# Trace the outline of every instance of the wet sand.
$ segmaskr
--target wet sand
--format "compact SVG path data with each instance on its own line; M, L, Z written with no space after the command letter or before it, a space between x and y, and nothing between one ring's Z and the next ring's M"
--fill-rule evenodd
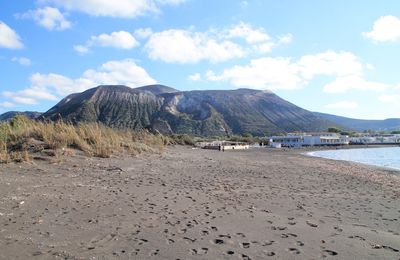
M144 155L134 158L127 157L106 159L92 158L76 155L65 159L61 164L42 160L31 163L0 165L0 259L318 259L322 258L343 259L400 259L400 177L388 170L347 162L329 160L304 156L298 151L258 149L223 152L194 149L187 147L170 147L162 154Z

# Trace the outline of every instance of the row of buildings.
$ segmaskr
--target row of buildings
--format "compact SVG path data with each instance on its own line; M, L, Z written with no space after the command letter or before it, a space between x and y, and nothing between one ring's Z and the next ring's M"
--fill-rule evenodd
M336 133L295 133L282 136L276 136L268 137L268 142L271 147L279 148L280 147L295 147L318 146L334 146L354 144L364 144L369 145L376 144L374 145L385 144L400 144L400 135L396 134L376 135L362 135L354 137L350 137L345 135L341 135Z
M208 142L199 142L195 144L195 146L200 148L207 149L223 151L228 150L245 150L250 148L250 145L247 143L243 142L223 141L212 141Z
M262 138L262 143L274 148L289 147L327 146L337 146L354 144L355 145L383 145L387 144L396 145L400 145L400 134L395 134L377 135L361 134L355 137L350 137L346 135L341 135L337 133L292 133L282 136L274 136ZM242 142L220 141L211 141L207 142L198 142L195 146L205 149L210 149L223 151L228 150L242 150L250 148L250 144Z

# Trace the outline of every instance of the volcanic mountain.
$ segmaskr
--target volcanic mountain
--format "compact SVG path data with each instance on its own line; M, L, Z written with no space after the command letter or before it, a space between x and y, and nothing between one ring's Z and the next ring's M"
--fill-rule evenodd
M339 116L334 115L315 112L314 114L319 117L330 121L340 125L344 126L348 129L359 131L369 130L376 131L389 131L400 130L400 118L390 118L383 120L372 120L358 119L350 118Z
M115 86L100 86L88 90L82 93L72 94L61 100L58 104L42 115L42 118L53 120L61 119L75 123L83 121L88 122L100 122L112 127L126 127L134 129L141 129L146 128L165 133L189 134L194 135L211 136L249 133L255 135L261 135L297 131L320 131L336 124L317 116L313 113L286 101L269 91L264 91L247 89L227 90L181 91L162 85L154 85L135 88L113 85Z
M11 111L4 113L0 115L0 122L3 121L8 121L12 119L13 118L18 115L22 115L32 119L35 119L39 117L42 113L38 112L27 111L23 112L14 111Z

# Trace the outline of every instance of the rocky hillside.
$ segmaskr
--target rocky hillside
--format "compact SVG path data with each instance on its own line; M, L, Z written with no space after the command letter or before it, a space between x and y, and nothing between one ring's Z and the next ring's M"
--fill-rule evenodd
M23 115L31 119L35 119L39 117L42 113L38 112L27 111L23 112L14 111L10 111L0 115L0 122L3 121L8 121L10 120L17 115Z
M394 118L382 120L368 120L356 119L327 114L314 112L316 113L313 113L317 116L333 122L339 125L345 126L346 129L358 131L370 130L377 131L387 131L400 130L400 118Z
M247 89L208 91L180 91L161 85L153 85L134 89L124 86L100 86L81 93L70 95L41 116L52 120L62 119L76 123L82 121L99 121L109 126L116 127L127 127L135 129L149 128L164 133L182 133L207 136L217 135L250 133L254 135L259 135L298 131L316 131L325 130L335 124L319 117L312 113L282 99L271 92Z
M82 93L72 94L61 100L58 104L42 115L42 118L53 120L62 119L74 123L82 121L89 122L100 122L108 126L114 127L140 129L148 127L151 125L153 115L159 110L163 101L150 91L133 89L125 86L101 86L88 90Z

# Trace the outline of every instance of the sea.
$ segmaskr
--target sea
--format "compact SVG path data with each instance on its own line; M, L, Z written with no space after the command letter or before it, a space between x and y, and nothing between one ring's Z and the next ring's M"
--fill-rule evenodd
M317 151L306 153L311 156L326 158L329 159L349 161L354 162L366 164L375 166L389 168L394 169L400 171L400 147L384 147L382 148L369 148L347 149L327 150L321 151Z

